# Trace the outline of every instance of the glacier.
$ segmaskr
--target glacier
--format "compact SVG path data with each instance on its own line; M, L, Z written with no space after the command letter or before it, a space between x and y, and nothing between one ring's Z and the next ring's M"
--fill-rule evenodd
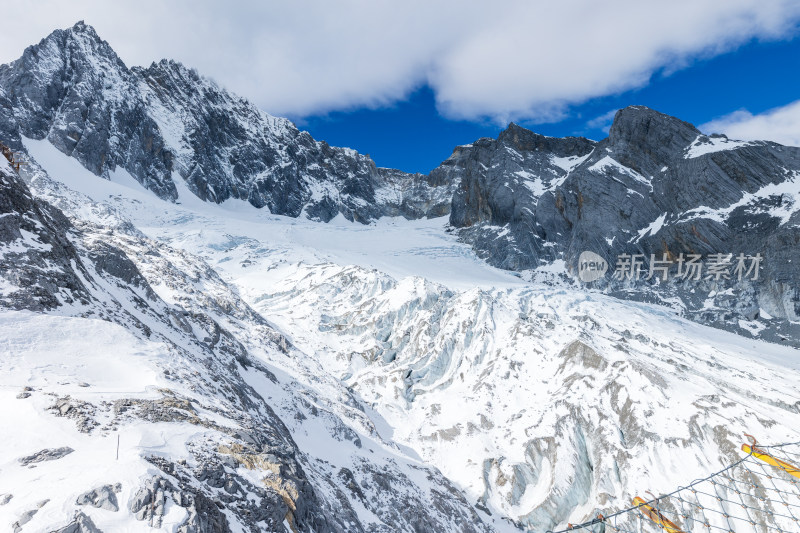
M692 323L660 305L621 301L544 269L531 280L488 265L447 229L447 218L412 220L386 217L367 225L340 219L327 224L269 213L234 199L217 205L201 201L176 179L177 203L160 198L121 170L102 180L44 140L25 139L32 163L22 173L34 196L60 209L73 223L78 250L99 239L121 251L142 275L141 288L84 273L96 303L61 305L48 314L4 310L0 327L5 354L2 360L3 422L16 438L4 445L0 494L14 494L0 509L0 521L9 524L46 501L22 528L54 528L74 511L100 529L195 531L186 524L223 524L219 516L204 517L201 503L225 493L222 515L229 530L344 531L543 531L626 506L633 494L665 491L735 460L743 431L773 443L797 439L800 401L797 350ZM79 492L118 484L120 503L162 494L162 514L116 512L74 504ZM33 472L18 465L17 456L63 445L76 450L62 459L38 463ZM264 484L284 502L283 516L258 515L253 506L269 507ZM25 249L48 250L33 233L3 248L4 255ZM266 423L284 455L258 441ZM130 315L142 326L131 328Z

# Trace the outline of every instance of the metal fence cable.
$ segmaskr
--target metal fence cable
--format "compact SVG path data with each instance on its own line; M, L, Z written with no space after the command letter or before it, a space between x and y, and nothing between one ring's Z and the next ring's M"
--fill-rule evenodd
M741 447L747 455L719 470L668 493L658 496L648 493L651 498L646 501L638 496L633 499L633 505L605 516L599 515L591 521L547 533L565 533L583 530L594 533L599 526L601 531L624 533L682 533L711 532L739 533L800 532L800 472L796 465L800 464L800 441L769 446L759 446L751 436L752 443Z

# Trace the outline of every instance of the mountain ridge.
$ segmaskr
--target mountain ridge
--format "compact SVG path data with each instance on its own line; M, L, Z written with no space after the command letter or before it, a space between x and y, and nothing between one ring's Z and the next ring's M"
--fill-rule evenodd
M497 136L459 146L427 176L378 167L369 157L313 139L286 119L274 117L175 61L167 60L129 69L89 25L78 23L71 28L57 31L25 51L20 59L0 68L0 135L15 149L24 150L20 137L45 138L97 175L106 176L118 166L127 170L142 186L171 201L177 201L176 180L183 180L196 197L215 203L237 198L275 214L329 222L338 216L366 224L390 215L412 219L448 216L451 229L490 265L527 274L562 263L565 277L575 277L579 255L587 250L600 255L611 267L606 275L589 286L620 297L662 303L695 320L766 339L800 345L800 252L800 214L800 149L767 142L742 142L700 132L691 124L642 106L630 106L617 112L606 139L595 142L581 137L549 138L512 123ZM674 259L692 254L707 256L720 253L764 257L759 279L744 282L728 279L667 281L612 278L618 256L641 255L644 272L666 253L673 276L680 267Z
M341 213L350 220L368 221L386 214L406 212L405 197L395 189L407 187L431 197L428 202L436 209L435 188L425 186L425 180L410 185L408 174L379 170L371 159L348 148L335 148L297 129L288 119L273 117L175 61L163 60L146 67L127 68L107 43L101 40L92 27L80 22L66 30L57 30L37 44L27 48L20 59L0 68L0 84L11 115L0 127L0 132L12 148L22 150L20 134L37 139L47 137L58 149L77 159L96 175L107 177L109 171L121 165L145 187L174 202L177 197L173 174L185 180L194 194L204 200L218 203L230 198L243 199L257 207L294 217L302 215L326 221ZM375 201L376 193L388 197L379 207ZM415 197L409 202L424 207Z

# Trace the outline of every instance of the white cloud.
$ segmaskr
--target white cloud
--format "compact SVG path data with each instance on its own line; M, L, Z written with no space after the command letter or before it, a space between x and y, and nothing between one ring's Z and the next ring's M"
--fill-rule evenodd
M613 122L613 120L618 110L614 109L609 111L586 122L586 128L592 130L596 129L608 133Z
M700 130L707 133L723 133L732 139L749 140L768 140L791 146L800 146L800 99L785 106L769 110L763 113L755 115L746 110L740 110L724 116L699 126Z
M793 32L800 17L800 3L790 0L767 2L759 0L675 0L657 3L634 0L535 2L514 0L498 3L462 0L386 2L307 0L300 2L260 2L162 1L112 2L96 0L40 1L33 16L29 3L17 2L4 7L4 20L11 21L0 35L0 63L16 59L26 44L33 43L57 27L68 27L80 18L93 25L129 64L148 64L165 56L179 60L254 101L271 113L301 116L354 107L388 105L425 83L433 87L440 110L450 118L509 120L558 120L571 104L645 85L656 71L670 72L688 65L695 59L722 53L754 38L781 39Z

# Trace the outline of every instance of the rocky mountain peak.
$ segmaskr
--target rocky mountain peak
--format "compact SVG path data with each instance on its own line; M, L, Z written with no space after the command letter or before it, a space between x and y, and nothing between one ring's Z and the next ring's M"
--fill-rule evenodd
M36 45L27 48L20 59L0 67L0 83L4 88L14 116L0 127L5 139L14 146L19 146L21 136L37 139L46 138L62 152L73 157L94 174L107 177L120 166L145 186L164 198L177 199L177 192L171 176L173 154L166 150L159 126L152 116L145 112L137 76L127 68L111 47L87 24L79 22L71 28L55 31Z
M618 111L615 116L609 132L608 143L615 149L628 149L646 152L653 150L666 154L668 152L678 153L702 133L691 124L674 117L664 114L644 106L629 106Z
M99 39L99 37L93 27L93 26L86 24L84 20L80 20L75 23L71 28L65 31L76 33L84 33L93 37Z
M515 123L511 122L498 136L498 142L512 146L516 150L528 152L539 151L551 152L558 157L562 157L588 154L596 143L583 137L568 137L562 138L550 137L536 133Z
M152 75L159 73L170 73L170 74L187 81L200 82L201 78L198 72L194 69L188 68L178 61L164 58L158 61L152 62L150 66L146 68L138 67L132 69L141 72L143 76Z
M79 39L87 43L92 43L99 47L104 47L115 56L117 55L113 48L109 45L107 41L103 40L91 24L87 24L83 20L79 20L69 28L60 31L68 38ZM54 34L60 30L56 30Z
M83 21L79 21L69 28L56 30L35 45L28 47L23 56L34 59L39 62L45 62L55 57L62 57L66 62L63 67L72 67L76 64L88 64L98 67L102 66L105 71L110 67L115 71L126 71L127 67L108 42L104 40L99 36L94 28Z

